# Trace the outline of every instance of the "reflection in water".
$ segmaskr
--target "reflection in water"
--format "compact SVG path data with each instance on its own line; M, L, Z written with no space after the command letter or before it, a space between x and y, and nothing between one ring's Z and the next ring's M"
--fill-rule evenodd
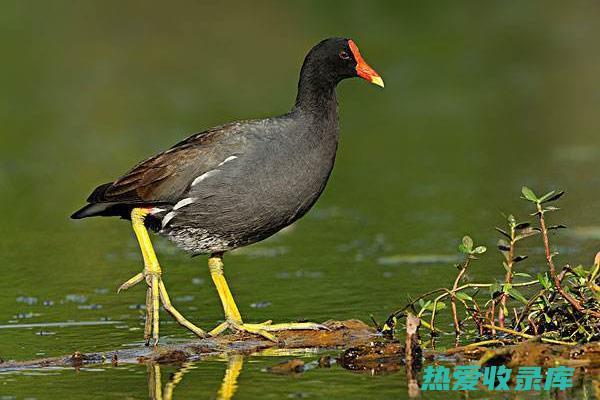
M148 373L147 377L148 381L149 398L153 400L172 400L174 390L177 385L183 378L186 373L195 368L195 362L186 362L173 374L162 390L161 371L161 366L157 363L148 363L147 368ZM218 392L217 399L222 400L228 400L232 398L237 389L237 380L243 366L243 355L234 354L228 356L228 363L223 380Z

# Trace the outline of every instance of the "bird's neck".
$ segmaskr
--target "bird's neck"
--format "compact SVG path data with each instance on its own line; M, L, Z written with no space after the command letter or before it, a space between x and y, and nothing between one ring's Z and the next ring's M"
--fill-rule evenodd
M303 113L308 114L315 118L325 120L337 117L337 102L335 89L337 85L337 82L323 78L319 73L318 69L310 66L304 65L302 69L300 79L298 85L298 91L295 104L294 109Z

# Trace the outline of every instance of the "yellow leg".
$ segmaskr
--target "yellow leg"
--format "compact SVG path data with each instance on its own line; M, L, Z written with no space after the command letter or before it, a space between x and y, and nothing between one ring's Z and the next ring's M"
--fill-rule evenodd
M241 316L224 276L223 267L222 254L212 254L208 261L210 274L215 285L221 301L225 315L225 321L208 333L214 337L228 328L237 331L242 331L257 334L273 341L277 341L277 338L269 332L287 330L306 330L329 329L323 325L309 322L303 323L294 323L272 324L270 320L260 324L247 324L243 323Z
M148 286L146 298L146 318L144 334L147 345L151 335L156 346L159 338L159 309L161 299L166 311L174 317L178 323L194 332L198 336L205 337L206 333L201 329L197 327L185 318L175 309L171 303L162 279L162 272L147 230L145 226L144 221L150 210L143 208L134 208L131 213L132 226L139 244L144 262L144 268L143 272L137 274L120 286L119 290L125 290L135 285L145 279Z

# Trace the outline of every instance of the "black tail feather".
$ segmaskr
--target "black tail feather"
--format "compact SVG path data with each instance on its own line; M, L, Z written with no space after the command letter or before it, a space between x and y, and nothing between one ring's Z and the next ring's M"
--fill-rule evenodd
M97 203L93 204L88 204L77 211L71 215L71 219L80 219L94 216L107 215L107 211L111 208L115 206L115 203Z

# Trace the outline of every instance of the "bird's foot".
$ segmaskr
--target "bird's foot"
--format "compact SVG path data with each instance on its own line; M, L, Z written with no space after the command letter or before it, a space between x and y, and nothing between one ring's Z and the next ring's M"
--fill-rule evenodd
M271 332L291 330L331 330L326 326L321 324L309 322L293 323L287 323L273 324L271 320L266 321L262 323L245 323L229 319L209 332L209 335L213 336L217 336L227 329L237 332L245 332L258 335L274 342L278 342L278 339Z
M145 270L137 274L119 287L118 292L125 290L135 285L143 280L147 282L146 309L146 316L144 332L144 340L147 347L151 341L155 347L158 343L159 337L159 309L161 302L164 310L170 313L178 323L191 331L198 336L203 338L208 336L206 332L192 323L183 316L172 304L162 279L160 271L156 272Z

